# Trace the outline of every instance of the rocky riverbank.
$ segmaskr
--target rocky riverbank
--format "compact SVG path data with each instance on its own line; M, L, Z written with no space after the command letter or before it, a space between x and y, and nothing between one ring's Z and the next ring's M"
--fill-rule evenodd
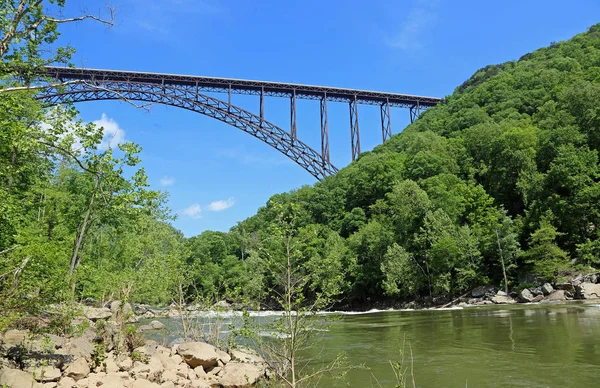
M230 349L226 351L202 342L186 342L169 346L164 346L154 341L144 341L131 330L122 325L119 314L132 307L116 305L109 307L96 308L90 307L84 308L84 317L77 322L79 328L88 326L77 334L68 336L46 335L36 335L26 330L9 330L3 335L0 350L0 385L16 388L44 387L49 388L80 388L89 387L120 388L173 388L177 387L196 388L228 388L251 387L266 376L268 368L264 359L250 349ZM134 315L130 314L120 317L135 321Z

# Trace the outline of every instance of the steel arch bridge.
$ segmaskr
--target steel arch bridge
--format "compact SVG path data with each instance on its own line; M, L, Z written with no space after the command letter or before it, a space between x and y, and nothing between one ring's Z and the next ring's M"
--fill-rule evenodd
M127 100L161 104L178 107L199 113L226 123L247 132L276 149L298 164L318 179L334 174L338 169L330 162L327 101L349 103L352 161L360 154L360 137L358 117L358 104L380 105L382 138L384 142L392 135L390 111L391 107L409 108L411 122L419 115L421 110L439 103L441 98L297 84L209 77L123 71L53 67L46 67L42 76L59 82L48 83L36 97L48 107L65 103L104 100ZM321 146L320 153L297 138L296 123L296 99L320 100ZM290 98L290 127L288 132L264 118L264 96ZM232 94L259 95L259 115L255 114L231 104ZM227 102L201 93L202 92L227 93Z

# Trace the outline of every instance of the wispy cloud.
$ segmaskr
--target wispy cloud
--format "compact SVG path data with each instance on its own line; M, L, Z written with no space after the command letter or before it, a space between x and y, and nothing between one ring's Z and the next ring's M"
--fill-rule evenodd
M184 209L179 212L184 215L194 219L198 219L202 218L202 212L218 212L223 211L230 208L235 205L235 201L233 197L231 197L225 200L216 200L205 206L200 205L199 203L195 203Z
M177 180L173 177L170 177L166 176L160 179L160 185L164 187L168 186L172 186L175 182Z
M397 33L385 37L385 43L390 47L402 50L408 52L414 52L422 49L425 45L426 36L428 31L437 21L437 17L438 1L432 0L428 1L424 0L419 0L414 8L410 10L400 25Z
M103 112L101 118L98 120L93 121L93 124L103 128L103 136L102 141L98 148L100 150L106 150L114 147L126 141L125 136L125 132L118 124L114 119L110 118Z
M201 212L202 212L201 206L197 203L195 203L181 211L182 214L192 218L194 219L198 219L202 218Z
M207 211L218 212L225 210L231 207L235 204L234 198L231 197L226 200L219 200L211 202L206 208Z
M223 6L220 0L129 0L133 10L134 10L132 18L133 22L137 28L164 37L170 35L173 29L177 28L182 17L186 15L193 15L197 17L212 17L226 13L227 9Z

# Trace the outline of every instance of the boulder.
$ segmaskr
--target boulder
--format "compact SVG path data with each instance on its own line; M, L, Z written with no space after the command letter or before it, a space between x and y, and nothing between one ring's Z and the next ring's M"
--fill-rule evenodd
M26 340L28 335L28 331L22 330L11 329L11 330L6 331L2 339L5 348L10 348L22 344Z
M219 357L218 360L224 364L225 364L231 361L231 356L227 353L219 349L217 349L217 353Z
M520 292L518 297L520 302L527 303L532 302L534 298L534 295L531 293L529 289L525 288Z
M77 338L73 338L65 345L64 350L66 353L71 355L76 358L83 357L87 359L91 359L91 354L94 352L95 348L90 339L89 339L82 336Z
M36 387L34 388L42 387L42 384L37 383L32 374L21 370L5 368L0 371L0 386L6 387L17 388L29 388Z
M572 294L575 294L575 288L573 284L569 282L562 282L564 283L559 283L555 284L554 288L557 289L567 291Z
M243 388L250 387L256 384L259 379L264 375L264 369L256 365L236 362L231 362L223 367L222 376L219 382L223 388Z
M128 322L136 321L135 316L134 318L133 310L130 303L125 303L122 308L122 301L117 300L110 303L110 308L112 319L116 321L120 316L121 312L125 318L126 318Z
M86 378L90 372L90 368L85 358L77 358L65 371L65 376L73 378L76 381Z
M556 290L552 292L552 293L545 297L545 300L566 300L567 298L564 290Z
M160 330L165 328L166 327L163 323L159 321L154 320L152 321L151 321L149 325L152 329L156 330Z
M72 388L74 385L75 387L76 382L75 380L69 377L64 377L60 379L57 385L57 388Z
M112 315L110 309L104 307L100 308L96 308L87 306L84 306L83 312L85 317L91 321L95 321L103 319L107 319L111 317Z
M536 303L541 301L545 298L544 297L542 294L538 294L540 295L536 295L533 299L532 302Z
M171 381L165 381L159 386L162 388L175 388L175 384Z
M498 290L496 294L496 296L508 296L508 295L505 291L499 290Z
M600 298L600 284L589 283L585 282L575 286L576 292L576 297L580 299L593 299Z
M496 288L497 287L488 285L489 286L481 286L476 288L472 290L471 295L475 298L479 298L491 293L495 295L496 289Z
M131 358L129 357L124 357L126 358L119 359L117 360L117 364L121 372L122 371L129 371L133 366L133 362Z
M530 289L531 293L535 296L541 295L543 296L542 288L541 287L538 287Z
M233 360L238 361L245 363L257 364L264 365L265 363L265 359L259 355L259 354L252 350L247 348L238 348L230 350L230 354ZM484 301L487 302L489 301Z
M125 387L124 382L129 380L114 373L107 373L107 375L102 379L102 383L101 387L104 388L123 388Z
M165 370L161 376L162 380L167 381L171 381L175 382L179 380L180 377L175 371L171 370Z
M216 365L219 357L217 351L218 349L211 345L200 342L190 342L188 343L180 344L177 349L177 353L182 356L185 362L192 368L199 366L201 366L205 369Z
M512 304L516 303L516 300L508 296L495 296L490 300L495 304Z
M542 290L543 295L546 295L544 296L551 294L554 290L552 286L548 283L544 283L541 287L541 292Z
M53 382L58 381L61 377L61 372L58 368L50 366L46 366L35 370L35 379L40 382ZM28 370L30 373L34 371Z
M219 309L230 310L232 309L232 305L228 302L224 300L220 300L213 305L213 307Z
M157 384L148 380L144 379L136 379L132 386L130 387L135 388L159 388L161 387Z

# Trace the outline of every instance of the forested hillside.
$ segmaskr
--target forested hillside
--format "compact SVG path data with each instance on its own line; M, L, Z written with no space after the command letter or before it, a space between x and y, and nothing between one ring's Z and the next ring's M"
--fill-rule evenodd
M561 278L573 271L600 267L600 175L598 155L600 144L600 24L566 42L555 43L512 62L481 68L440 105L430 109L404 131L334 175L312 186L273 196L257 214L233 227L229 233L209 232L185 240L169 223L173 216L165 206L166 194L150 189L138 155L141 148L132 142L109 148L103 141L103 129L79 121L74 107L44 108L34 99L36 90L29 88L40 65L69 63L72 48L56 48L58 23L37 20L33 17L25 22L40 29L39 35L25 35L11 41L7 21L3 20L4 43L0 48L0 320L0 326L42 305L75 298L105 300L125 294L133 301L166 304L181 297L268 302L283 291L282 268L293 265L294 284L310 302L317 297L354 304L457 296L482 283L516 287L520 282Z
M513 61L480 69L441 104L422 113L421 118L372 152L363 153L358 160L334 176L309 187L273 196L257 214L234 227L229 234L206 232L187 241L190 252L187 263L197 265L196 281L203 293L240 294L252 299L261 298L277 285L265 260L281 255L282 245L271 243L274 229L286 216L296 244L298 274L306 279L306 295L325 293L349 302L459 295L477 285L490 283L515 287L521 281L546 280L568 275L568 271L600 266L600 195L598 150L600 146L600 24L570 40L553 44Z

